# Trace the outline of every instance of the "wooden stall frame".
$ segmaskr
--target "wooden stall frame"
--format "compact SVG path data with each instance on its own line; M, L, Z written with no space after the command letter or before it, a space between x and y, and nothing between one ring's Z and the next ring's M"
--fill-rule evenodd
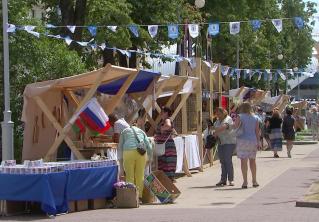
M72 100L78 105L75 111L72 116L64 127L62 127L51 113L48 108L40 97L35 97L36 103L48 118L53 125L55 129L59 132L59 136L58 136L53 144L50 148L44 158L47 160L53 159L52 157L64 139L66 143L67 143L78 159L84 159L82 154L78 150L68 135L67 135L71 128L75 120L80 109L84 107L87 103L94 95L97 89L102 82L103 76L108 74L111 68L109 63L97 77L94 83L86 94L82 101L79 102L71 91L67 95L72 98ZM115 96L111 100L110 104L107 109L105 113L112 113L121 100L125 94L127 90L134 80L138 74L139 70L128 72L128 77Z

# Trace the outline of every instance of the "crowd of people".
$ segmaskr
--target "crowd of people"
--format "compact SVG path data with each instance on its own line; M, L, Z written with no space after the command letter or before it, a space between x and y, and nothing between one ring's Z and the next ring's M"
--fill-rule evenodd
M248 171L248 164L250 169L252 177L252 187L258 187L257 177L256 156L258 150L273 150L273 158L279 158L278 152L283 150L283 139L286 140L287 157L292 158L292 150L296 132L301 130L298 124L298 110L288 106L282 114L277 107L270 112L264 112L261 107L252 107L250 103L244 102L235 110L229 114L224 108L217 108L215 114L216 118L212 122L209 118L207 121L207 127L204 131L204 154L210 151L217 142L218 155L221 165L221 179L215 186L226 186L224 185L234 186L234 173L232 159L233 154L236 153L237 157L241 160L241 168L243 180L242 187L245 190L248 186L248 181L247 177ZM318 136L319 116L317 108L313 107L307 117L307 123L313 135L313 139L318 140Z

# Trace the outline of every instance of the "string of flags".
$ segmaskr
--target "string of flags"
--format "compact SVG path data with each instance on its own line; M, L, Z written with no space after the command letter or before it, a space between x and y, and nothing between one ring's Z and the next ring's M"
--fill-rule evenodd
M192 68L196 67L196 63L194 58L186 58L179 55L148 52L144 52L139 50L127 50L114 47L110 47L103 43L99 45L96 42L94 38L96 36L98 28L105 27L105 26L85 26L93 37L89 42L81 41L75 41L69 36L54 35L47 33L40 33L35 31L36 27L31 25L19 26L12 24L7 24L7 32L14 33L17 31L25 31L38 38L41 36L64 40L67 45L69 45L74 42L83 47L90 47L94 51L98 49L104 50L107 49L116 51L129 58L131 57L132 53L137 53L135 54L159 58L164 58L179 62L186 60ZM241 69L220 65L221 72L224 77L228 75L232 78L252 79L255 74L260 81L263 75L265 81L270 80L278 81L278 76L284 80L289 76L287 74L294 75L293 69ZM179 34L178 26L182 24L177 24L175 25L168 25L168 34L169 38L174 39L178 38ZM196 38L199 34L199 24L188 24L189 33L191 37ZM218 35L220 28L219 23L210 23L208 26L208 33L211 35ZM245 21L239 22L230 22L229 25L231 34L235 35L240 32L240 23ZM148 28L149 33L152 38L156 36L160 25L149 25ZM128 25L129 29L135 37L139 37L139 25ZM262 21L260 20L251 20L250 23L254 31L256 31L261 27ZM304 23L302 17L294 17L295 26L299 29L304 27ZM278 32L282 31L282 19L271 19ZM210 69L212 74L216 74L219 64L215 64L211 65L208 61L204 61ZM314 75L312 73L300 70L297 73L311 77ZM77 26L65 26L70 30L71 34L75 32ZM106 26L106 27L113 32L117 31L118 26ZM48 24L46 28L51 29L61 27Z
M168 37L173 40L179 38L179 26L187 26L189 33L192 38L197 38L200 32L200 28L208 25L207 31L210 36L217 36L220 32L220 28L221 24L229 23L229 33L232 35L236 35L240 33L241 23L249 23L251 27L254 32L258 31L261 27L263 22L271 21L276 30L280 33L283 29L283 20L292 20L295 28L300 29L304 28L305 23L303 17L294 17L290 18L272 19L259 20L257 19L244 21L226 22L195 23L193 24L179 24L157 25L140 25L134 24L117 26L113 25L111 26L107 25L103 26L99 25L81 26L70 25L64 26L56 26L48 23L45 27L47 29L54 29L58 28L65 27L72 33L75 33L76 28L86 28L92 37L94 37L97 35L98 29L103 29L105 28L113 32L117 32L118 27L124 27L128 28L134 37L138 38L140 35L140 31L141 27L147 27L148 32L151 38L155 38L157 36L159 27L166 26L168 33ZM34 31L38 26L25 25L25 26L10 24L8 24L7 31L12 33L18 30L24 30L38 37L41 33Z
M205 64L209 67L212 74L216 74L219 67L220 67L221 72L222 76L229 76L234 79L247 79L251 80L253 76L257 76L258 81L261 80L262 76L263 76L264 81L276 81L280 78L279 77L283 80L287 79L289 75L291 76L295 76L295 74L302 75L310 77L313 77L315 72L309 72L309 70L301 69L297 69L299 70L295 71L292 69L244 69L234 68L229 66L225 66L218 64L213 64L211 65L208 61L204 61Z

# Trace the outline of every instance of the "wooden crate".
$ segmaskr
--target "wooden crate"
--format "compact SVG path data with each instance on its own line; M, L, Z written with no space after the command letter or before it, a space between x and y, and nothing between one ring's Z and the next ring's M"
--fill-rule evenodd
M89 209L89 207L88 200L78 200L80 201L76 201L76 211L84 211Z
M93 199L89 200L89 209L102 209L106 208L106 199L104 198L101 198L97 199Z

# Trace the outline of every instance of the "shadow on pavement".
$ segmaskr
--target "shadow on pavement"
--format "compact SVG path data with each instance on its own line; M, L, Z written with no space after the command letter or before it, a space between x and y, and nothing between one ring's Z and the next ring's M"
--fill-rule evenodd
M212 186L208 186L194 187L190 187L190 189L207 189L216 188L218 187L214 185Z
M210 204L214 206L223 205L233 205L236 203L232 202L214 202L216 203L212 203Z

